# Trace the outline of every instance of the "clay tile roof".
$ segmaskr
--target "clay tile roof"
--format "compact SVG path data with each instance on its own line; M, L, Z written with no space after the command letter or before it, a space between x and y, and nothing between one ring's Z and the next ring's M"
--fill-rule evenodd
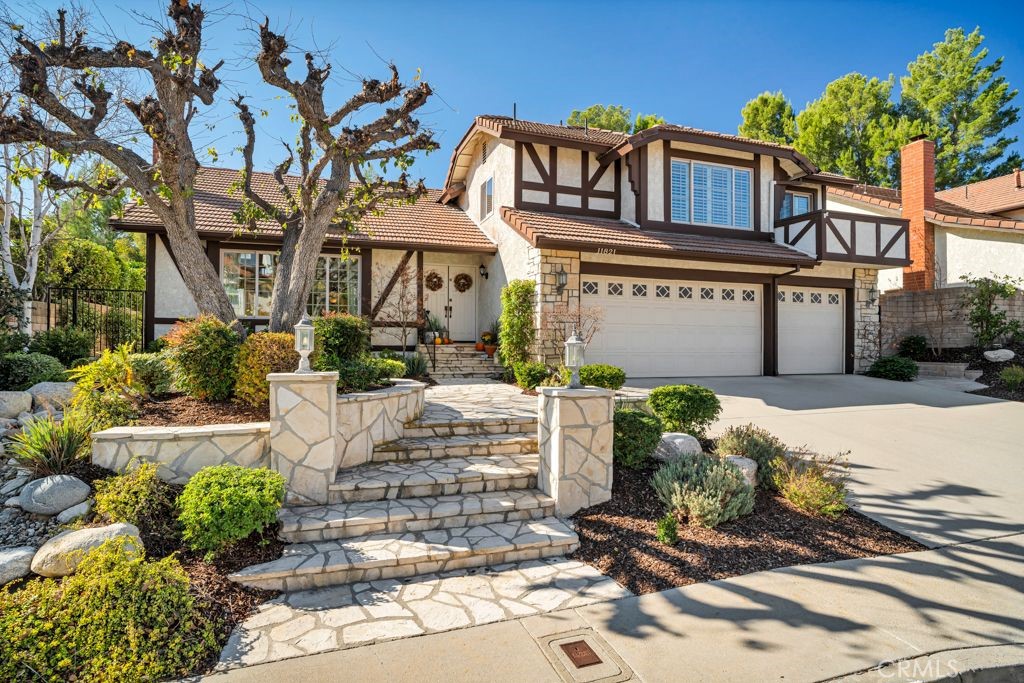
M390 206L379 216L367 216L361 221L358 232L347 234L347 242L354 246L385 246L389 244L441 248L453 250L495 252L496 247L459 208L437 202L441 190L431 189L414 204ZM233 215L241 206L241 192L231 192L231 186L238 181L239 171L204 167L199 170L195 186L196 225L200 234L221 234L227 236L278 235L282 229L273 221L260 221L254 232L237 224ZM134 204L127 207L122 217L112 222L123 227L156 227L162 225L155 214L144 204ZM281 201L273 175L257 171L253 176L253 187L259 195L271 201ZM339 240L345 233L340 227L330 232L328 239ZM290 177L291 183L297 183L297 179Z
M520 210L505 206L501 210L502 219L537 247L570 248L577 244L619 250L625 253L646 254L710 260L787 265L815 264L813 257L784 245L769 241L728 238L648 230L644 230L619 220L563 215Z
M984 227L1019 230L1024 230L1024 221L1017 221L988 213L970 210L939 197L945 193L936 193L934 210L924 212L925 216L933 221L956 224L971 227ZM843 198L847 198L888 209L897 211L901 209L901 193L896 189L860 184L855 186L841 188L829 187L828 194Z
M512 131L570 141L591 143L611 147L629 137L624 133L594 128L551 124L529 121L496 115L481 115L476 118L476 124L496 131L500 135L506 131Z
M1018 177L1024 186L1024 174L1010 173L1010 174L936 192L936 198L976 212L987 213L996 213L1024 206L1024 187L1018 187Z
M691 127L673 124L661 124L646 130L651 130L658 129L668 131L675 131L693 134L716 139L744 142L756 144L760 146L795 152L796 150L791 146L769 141L760 140L732 134L728 134Z

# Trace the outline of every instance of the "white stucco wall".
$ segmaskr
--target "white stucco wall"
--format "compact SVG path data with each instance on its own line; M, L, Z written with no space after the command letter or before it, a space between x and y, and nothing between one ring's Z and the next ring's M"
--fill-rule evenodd
M664 207L664 152L663 145L656 142L645 147L647 155L646 211L646 218L651 221L666 221Z
M1024 277L1024 235L1008 231L985 230L969 228L958 228L936 227L936 259L940 267L937 276L941 284L955 286L962 284L960 279L966 275L982 276L1007 275L1014 277Z
M156 241L155 260L155 271L156 295L154 299L154 318L166 318L191 317L198 315L198 309L194 301L163 242L158 237ZM160 336L170 328L169 324L163 332L157 332L155 336Z
M868 207L860 203L831 195L827 195L827 209L832 210L876 216L899 216L899 211ZM903 283L903 268L886 268L878 270L878 288L880 292L902 289Z

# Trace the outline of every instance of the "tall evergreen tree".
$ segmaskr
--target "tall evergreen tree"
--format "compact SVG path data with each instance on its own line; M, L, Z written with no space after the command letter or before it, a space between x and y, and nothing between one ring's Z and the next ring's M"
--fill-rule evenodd
M606 105L596 104L581 110L572 110L566 122L570 126L584 126L626 133L635 133L666 122L663 118L655 114L646 115L639 113L632 119L632 109L619 105Z
M741 112L743 121L738 128L739 135L749 138L783 144L792 144L796 136L796 121L792 105L781 91L771 92L766 91L746 103Z

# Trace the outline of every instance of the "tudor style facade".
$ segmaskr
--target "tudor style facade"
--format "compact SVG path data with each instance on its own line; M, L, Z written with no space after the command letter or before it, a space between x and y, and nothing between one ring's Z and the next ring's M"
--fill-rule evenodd
M604 319L586 351L588 361L618 364L634 377L834 373L862 371L876 355L878 323L877 269L908 266L908 219L832 210L828 189L850 187L854 181L822 172L792 148L679 126L661 125L634 135L480 115L455 147L444 187L410 206L395 207L369 219L343 245L341 233L331 234L324 252L310 308L351 311L374 319L376 344L387 344L381 313L392 298L398 264L415 264L419 322L429 314L442 318L454 340L473 341L499 317L501 288L514 278L538 282L536 357L558 364L566 330L551 322L553 312L600 309ZM236 172L203 168L197 181L197 226L241 317L259 325L265 318L280 230L263 224L255 232L240 232L232 216L241 201L227 190ZM176 318L196 313L153 216L143 207L131 207L118 227L149 232L150 282L146 337L161 335ZM256 190L274 198L273 180L257 173Z

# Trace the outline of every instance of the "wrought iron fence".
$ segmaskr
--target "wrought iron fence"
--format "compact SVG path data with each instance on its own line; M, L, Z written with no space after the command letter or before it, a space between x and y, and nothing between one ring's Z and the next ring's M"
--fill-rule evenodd
M136 351L142 351L145 299L145 290L64 288L50 287L45 292L45 305L46 328L74 327L90 331L93 335L93 351L94 355L129 342Z

